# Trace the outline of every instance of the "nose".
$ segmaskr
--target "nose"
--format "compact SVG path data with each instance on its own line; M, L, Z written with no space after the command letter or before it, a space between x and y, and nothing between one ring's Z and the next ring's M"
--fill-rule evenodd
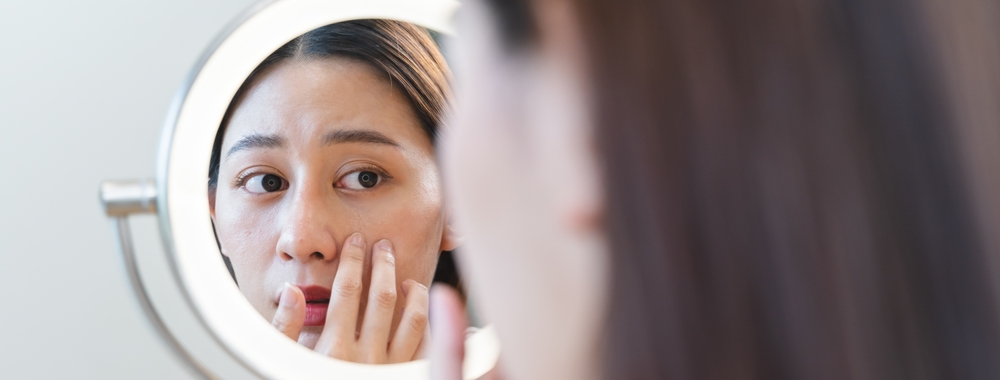
M337 251L335 236L331 219L333 211L324 198L322 192L314 189L298 189L290 198L283 209L284 213L282 230L276 249L278 255L285 260L298 260L303 262L314 261L328 261L333 260Z

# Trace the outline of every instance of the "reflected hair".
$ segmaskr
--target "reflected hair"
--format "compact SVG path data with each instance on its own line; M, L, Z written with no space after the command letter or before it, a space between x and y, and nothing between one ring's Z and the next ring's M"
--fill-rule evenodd
M1000 379L1000 342L995 263L982 238L989 227L978 225L956 135L958 130L927 22L919 2L888 0L729 0L581 0L573 2L587 51L594 98L594 140L602 167L605 202L604 224L610 241L610 285L600 352L604 379ZM511 43L533 44L517 26L532 23L532 1L490 1L498 18L521 17L497 22Z
M449 69L434 41L426 30L407 22L377 19L365 19L341 22L317 28L290 41L265 58L252 72L237 91L226 111L214 143L209 168L209 189L214 190L217 185L222 142L230 117L251 87L265 74L280 63L298 59L349 58L359 60L377 69L386 75L393 85L397 85L410 103L423 131L431 141L435 144L443 113L450 99Z

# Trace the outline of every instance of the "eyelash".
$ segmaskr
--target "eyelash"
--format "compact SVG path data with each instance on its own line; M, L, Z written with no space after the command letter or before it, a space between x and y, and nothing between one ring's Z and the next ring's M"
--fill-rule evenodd
M243 187L246 183L247 179L259 174L271 174L278 175L273 173L257 170L253 170L241 174L235 179L233 183L234 187Z
M361 171L372 171L379 175L382 179L377 186L381 186L381 183L387 180L393 179L393 177L380 167L370 164L365 164L364 166L358 167L337 178L336 182L334 184L338 183L348 174L355 173ZM260 174L271 174L281 176L270 172L257 170L254 170L243 173L234 180L233 187L243 187L246 183L247 179Z
M394 178L381 168L372 164L366 164L363 166L354 168L348 172L338 178L334 184L335 185L340 182L346 175L363 171L370 171L374 172L379 175L381 179L376 186L371 189L373 189L381 186L384 181Z

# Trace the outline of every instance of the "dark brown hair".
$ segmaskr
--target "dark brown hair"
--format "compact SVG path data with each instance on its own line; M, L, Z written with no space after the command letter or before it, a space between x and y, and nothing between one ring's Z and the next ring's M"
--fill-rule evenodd
M400 21L367 19L341 22L317 28L290 41L265 58L251 73L238 90L227 110L215 139L209 170L209 186L212 190L217 184L222 141L230 117L247 92L262 76L279 63L296 59L310 59L339 57L356 59L366 63L385 73L391 82L401 87L405 96L411 104L423 130L433 143L436 139L439 125L450 96L449 78L450 72L434 41L426 31L412 24Z
M989 251L982 246L961 164L954 121L919 2L895 0L580 0L573 2L587 45L595 106L595 138L604 174L606 227L612 248L610 290L602 349L604 379L1000 379L1000 331L995 290L991 287ZM533 23L530 1L493 1L501 28ZM533 40L522 31L503 30L504 34L530 49Z
M299 59L318 59L338 57L360 60L383 72L394 85L402 89L403 94L410 103L423 131L431 141L435 143L442 117L450 98L449 70L436 44L427 31L407 22L377 19L365 19L341 22L317 28L290 41L265 58L252 72L237 91L226 112L216 136L210 161L208 185L210 193L214 191L217 185L223 137L231 115L252 86L271 69L283 62ZM438 268L435 273L435 280L461 289L461 283L451 252L444 252L439 259ZM232 275L233 268L227 258L223 257Z

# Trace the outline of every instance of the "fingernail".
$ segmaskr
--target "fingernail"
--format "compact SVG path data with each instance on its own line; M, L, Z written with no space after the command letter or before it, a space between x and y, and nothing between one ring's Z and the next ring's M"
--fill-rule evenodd
M295 286L287 282L284 283L284 288L281 295L281 299L279 301L279 305L286 308L291 307L297 306L298 300L295 296L294 291Z
M382 239L375 243L375 249L380 251L385 252L385 260L391 264L396 265L396 256L392 256L392 243L385 239Z
M354 233L349 239L349 243L355 246L359 247L363 247L363 238L362 234L358 233Z
M404 281L401 285L401 290L404 297L406 297L408 293L410 286L409 282L414 280L410 279Z
M391 256L392 251L392 247L391 242L390 242L386 239L382 239L376 244L376 248L383 251L388 252Z
M404 297L407 297L410 290L415 286L419 286L426 289L426 286L412 279L408 279L403 282L401 287Z
M395 263L395 259L392 250L392 246L390 242L386 239L382 239L377 243L375 247L379 250L386 253L386 260L390 263L394 265Z

